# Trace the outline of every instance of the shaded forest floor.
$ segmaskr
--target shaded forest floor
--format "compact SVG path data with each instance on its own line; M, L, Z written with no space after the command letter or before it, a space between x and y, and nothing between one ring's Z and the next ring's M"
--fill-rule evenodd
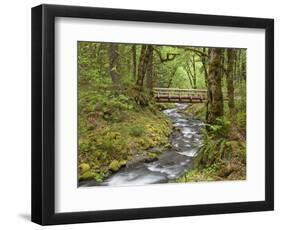
M185 173L185 175L178 179L177 182L188 182L209 181L232 180L242 180L246 179L246 123L246 115L243 113L238 111L236 118L230 118L229 115L217 120L216 124L212 125L206 125L206 127L202 133L202 145L198 152L198 153L193 162L193 169ZM206 108L205 104L193 104L187 108L185 112L187 116L197 118L203 121L205 120ZM229 114L227 103L223 104L227 114Z

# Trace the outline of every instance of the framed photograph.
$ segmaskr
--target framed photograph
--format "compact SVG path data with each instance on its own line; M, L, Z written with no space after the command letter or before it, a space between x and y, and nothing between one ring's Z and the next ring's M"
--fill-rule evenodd
M274 20L272 19L254 18L116 9L51 5L40 5L32 9L32 221L44 225L121 220L274 210Z

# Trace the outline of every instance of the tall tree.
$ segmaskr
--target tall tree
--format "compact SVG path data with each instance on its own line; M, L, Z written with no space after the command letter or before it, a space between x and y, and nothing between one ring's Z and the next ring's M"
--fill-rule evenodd
M210 53L208 77L208 95L207 108L206 119L207 123L212 124L216 121L217 118L222 116L223 114L223 98L221 86L221 59L222 49L218 48L210 48L209 53Z
M111 43L109 46L109 68L112 81L114 87L115 85L115 87L119 84L120 76L120 75L118 71L118 54L119 56L118 49L118 44Z
M227 50L227 67L226 76L228 101L229 111L230 111L230 115L233 116L235 113L234 108L235 110L234 97L234 90L233 77L234 67L235 53L235 49L230 48L228 49Z

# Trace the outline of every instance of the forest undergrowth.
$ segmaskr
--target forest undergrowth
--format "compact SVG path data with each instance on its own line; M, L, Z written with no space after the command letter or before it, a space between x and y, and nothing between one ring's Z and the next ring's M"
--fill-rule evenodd
M170 121L159 109L156 104L151 103L144 107L137 104L130 93L126 92L116 94L112 89L103 89L98 92L94 92L86 90L80 92L91 92L87 94L80 95L79 128L79 142L80 152L78 160L79 164L79 181L94 179L98 182L102 181L113 173L123 167L129 162L136 160L149 161L154 160L163 149L169 147L169 137L172 131L172 126Z

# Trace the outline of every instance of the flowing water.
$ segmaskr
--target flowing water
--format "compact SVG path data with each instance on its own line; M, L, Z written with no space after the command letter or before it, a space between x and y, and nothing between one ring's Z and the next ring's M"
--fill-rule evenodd
M188 170L191 168L193 158L196 154L201 143L200 138L200 130L203 125L203 123L198 120L189 118L187 119L180 111L186 108L189 105L181 104L176 104L176 108L164 110L163 112L170 118L173 124L178 129L172 135L171 140L172 148L164 151L159 155L157 160L149 163L145 163L141 162L131 166L123 168L116 173L109 177L104 181L98 184L94 181L89 181L81 183L80 186L92 186L96 185L113 186L142 185L149 184L173 182L173 181L181 176Z

